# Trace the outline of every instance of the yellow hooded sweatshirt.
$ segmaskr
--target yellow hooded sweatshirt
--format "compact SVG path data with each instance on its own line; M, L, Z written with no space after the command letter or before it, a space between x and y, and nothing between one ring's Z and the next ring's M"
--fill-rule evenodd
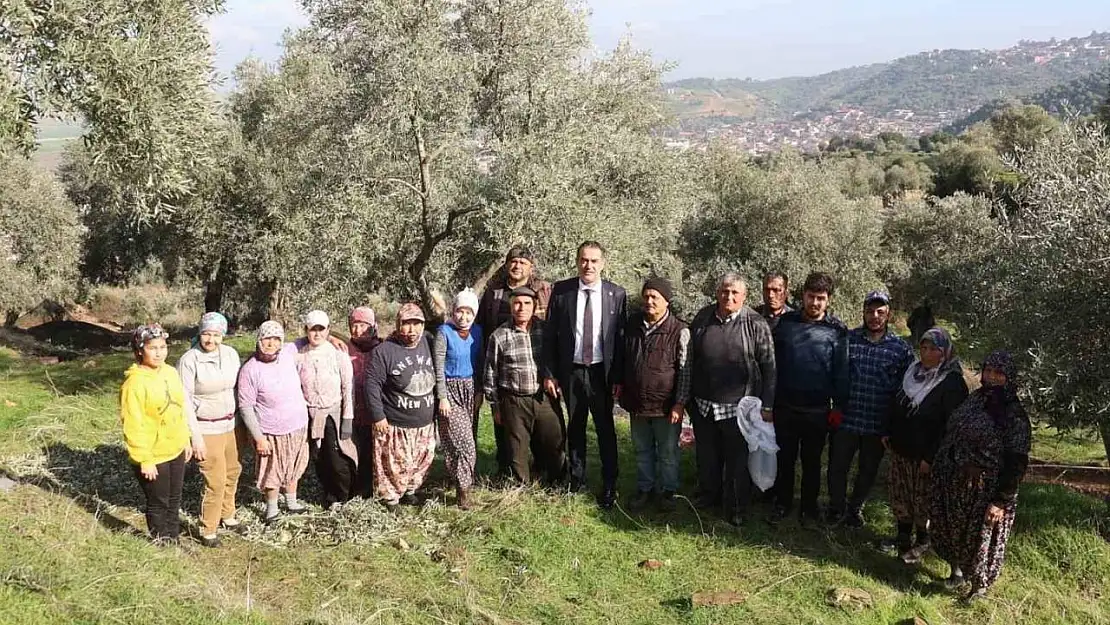
M191 437L184 408L185 394L177 371L171 366L164 364L155 370L134 363L126 372L120 395L121 417L125 444L131 461L147 467L173 460L190 444Z

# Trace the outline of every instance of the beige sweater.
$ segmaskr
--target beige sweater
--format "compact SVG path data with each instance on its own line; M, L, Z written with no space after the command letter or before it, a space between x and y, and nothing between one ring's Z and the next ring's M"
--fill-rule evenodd
M226 345L221 345L212 353L204 353L199 346L192 347L178 361L177 367L186 395L185 410L193 436L223 434L234 430L236 423L234 416L236 408L235 386L240 366L239 355L235 349Z

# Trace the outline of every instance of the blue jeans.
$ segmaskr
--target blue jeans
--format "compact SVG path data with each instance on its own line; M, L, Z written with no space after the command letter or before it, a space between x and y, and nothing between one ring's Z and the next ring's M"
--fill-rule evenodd
M639 492L652 492L656 484L656 464L659 468L659 483L662 491L676 492L679 486L679 450L678 443L682 423L671 423L668 416L647 418L632 416L630 420L632 438L636 449L637 471L637 483Z

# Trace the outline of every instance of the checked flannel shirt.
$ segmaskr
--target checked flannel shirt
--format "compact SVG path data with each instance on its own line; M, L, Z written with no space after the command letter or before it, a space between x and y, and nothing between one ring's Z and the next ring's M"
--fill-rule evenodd
M846 431L862 435L880 435L893 397L901 386L904 373L914 359L912 348L904 341L888 329L885 335L876 342L870 340L865 326L850 331L848 335L849 349L849 399L840 427Z
M491 405L497 405L497 395L502 392L523 396L536 394L540 391L542 376L539 363L542 363L542 339L544 322L538 319L533 319L530 331L526 332L515 327L512 320L502 325L493 332L489 339L486 354L483 392Z

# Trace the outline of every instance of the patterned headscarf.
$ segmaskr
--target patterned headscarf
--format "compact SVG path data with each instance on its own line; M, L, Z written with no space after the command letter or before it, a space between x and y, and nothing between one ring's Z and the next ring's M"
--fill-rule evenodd
M202 316L198 325L198 335L207 332L217 332L221 335L226 335L228 331L228 321L225 316L218 312L207 312Z
M273 338L275 337L284 340L284 330L282 326L279 322L272 320L268 320L259 326L258 335L258 341L268 338Z
M160 338L168 338L168 333L164 330L160 324L150 324L137 327L132 333L131 339L132 347L135 351L140 351L148 341Z
M992 368L998 370L1006 376L1006 384L1000 387L992 387L983 383L982 390L986 397L985 408L997 425L1001 425L1007 415L1009 405L1013 402L1018 400L1017 387L1017 381L1018 371L1012 355L1007 351L1001 350L995 350L984 359L982 369Z
M962 365L955 355L955 348L950 335L944 328L935 327L923 333L919 343L928 341L943 352L941 363L933 369L925 369L919 358L908 368L903 378L903 391L915 407L919 405L948 375L952 371L962 371Z
M160 338L165 339L169 339L169 334L158 324L141 325L134 329L131 336L131 344L136 360L141 362L142 356L142 350L149 341Z
M359 321L367 324L373 328L377 329L376 317L374 311L369 307L362 306L354 309L351 312L348 319L349 325Z
M257 360L266 363L272 362L277 359L279 353L271 354L266 354L262 352L261 345L262 340L268 338L278 338L284 341L284 330L282 326L279 322L272 320L268 320L261 325L258 330L258 339L256 345L256 350L254 356Z

